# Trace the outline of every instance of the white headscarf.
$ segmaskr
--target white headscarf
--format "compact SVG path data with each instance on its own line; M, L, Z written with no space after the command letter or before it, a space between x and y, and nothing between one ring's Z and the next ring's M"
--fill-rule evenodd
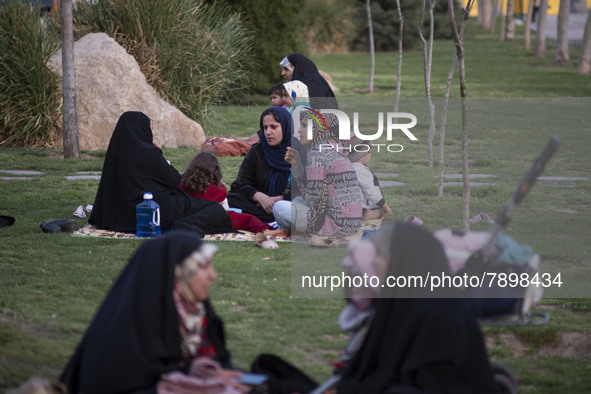
M287 108L292 115L294 126L294 136L299 139L299 135L298 131L300 127L300 113L305 107L309 107L310 105L308 88L306 84L299 80L295 80L284 83L283 85L288 95L292 100L292 106Z

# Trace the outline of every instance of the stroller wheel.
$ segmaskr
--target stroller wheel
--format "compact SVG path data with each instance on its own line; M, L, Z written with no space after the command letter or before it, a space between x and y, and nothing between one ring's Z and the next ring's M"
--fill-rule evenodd
M493 370L494 377L499 387L499 393L506 394L517 394L517 381L515 376L509 367L504 364L496 362L492 362L491 366Z

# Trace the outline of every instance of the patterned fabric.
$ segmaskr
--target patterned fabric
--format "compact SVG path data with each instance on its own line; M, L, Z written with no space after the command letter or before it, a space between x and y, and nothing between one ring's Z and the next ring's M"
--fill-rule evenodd
M291 114L295 108L299 106L310 106L308 89L306 85L301 81L294 80L284 83L283 85L289 96L292 100L293 104L291 107L287 107Z
M292 115L293 123L294 136L299 139L300 118L301 112L305 110L306 107L310 107L310 102L308 88L302 81L292 81L282 84L292 100L292 106L287 108Z
M102 230L98 229L95 226L87 225L70 235L73 237L90 237L123 239L138 239L134 234ZM344 244L352 240L358 240L362 238L363 233L375 231L381 228L382 219L375 219L373 220L363 221L359 230L354 234L340 238L334 238L335 242ZM203 241L241 241L252 242L255 234L251 232L243 231L233 233L213 234L204 235ZM292 235L288 237L282 236L270 236L269 239L278 242L308 242L308 237Z
M294 66L292 65L287 57L287 56L282 59L282 60L279 64L280 66L285 68L293 72L294 68Z
M306 186L302 184L302 177L297 175L296 180L305 192L304 200L310 209L308 217L308 224L307 233L325 236L345 236L354 234L360 229L362 217L362 195L352 163L344 156L336 151L337 143L332 140L333 149L320 149L320 145L314 145L308 153L308 159L306 169Z
M317 112L307 111L301 113L301 121L309 124L311 122L313 129L312 133L313 133L312 139L314 144L329 143L338 139L338 119L335 114L329 113L320 114ZM342 147L338 152L343 152Z
M312 111L302 112L302 122L312 123L312 143L307 154L307 161L305 167L305 179L304 172L292 168L292 175L295 179L298 186L303 192L305 202L309 209L306 233L324 236L346 236L356 233L361 226L362 214L362 194L354 167L337 141L338 119L334 114L322 114Z
M179 266L174 273L176 278L174 288L173 297L176 307L179 320L179 328L181 335L181 347L183 359L188 360L194 358L202 344L202 340L201 336L205 315L203 303L196 301L180 272Z

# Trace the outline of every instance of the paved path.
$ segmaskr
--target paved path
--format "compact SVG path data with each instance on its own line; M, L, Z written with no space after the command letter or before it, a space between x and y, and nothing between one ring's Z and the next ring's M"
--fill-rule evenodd
M0 169L0 179L5 180L18 180L33 179L34 176L42 175L45 173L38 171L16 170L8 170ZM399 177L398 173L384 173L376 172L381 188L389 187L404 186L405 183L391 179ZM101 175L101 171L81 171L69 176L64 177L69 180L78 180L89 179L100 180ZM583 181L589 181L588 177L571 177L549 176L539 176L538 181L560 181L564 182ZM473 181L477 179L495 178L497 175L487 174L469 174L469 179ZM462 178L462 174L445 174L443 178L455 180ZM495 183L485 182L470 182L470 186L486 186L495 185ZM444 186L452 186L463 185L462 182L452 182L444 182ZM9 177L4 175L9 173ZM438 178L438 176L433 177Z
M588 12L582 13L581 11L576 13L571 13L569 17L568 30L567 35L570 44L578 46L581 44L586 23ZM546 37L556 40L557 38L557 25L558 15L547 15L546 32ZM532 30L537 32L537 23L532 23Z

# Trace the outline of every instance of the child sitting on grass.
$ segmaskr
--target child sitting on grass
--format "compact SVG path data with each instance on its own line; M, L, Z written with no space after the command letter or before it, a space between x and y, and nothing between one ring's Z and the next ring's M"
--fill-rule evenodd
M256 244L266 249L276 248L277 244L273 241L268 240L264 233L265 230L273 230L273 227L254 216L249 214L236 212L229 209L227 198L227 191L226 187L222 181L222 169L216 156L210 152L204 151L195 156L182 175L180 187L184 191L191 196L217 202L219 203L227 210L231 220L233 230L244 230L256 233L257 237L255 240Z
M380 186L377 177L369 167L369 165L372 155L372 145L371 141L365 141L355 137L346 145L352 147L348 156L349 160L353 163L363 195L363 202L362 206L363 212L362 220L367 220L378 219L388 215L394 215L385 200Z
M268 95L271 101L271 106L279 106L287 109L290 105L287 101L288 97L287 92L283 84L284 83L278 83L271 87L268 91Z

